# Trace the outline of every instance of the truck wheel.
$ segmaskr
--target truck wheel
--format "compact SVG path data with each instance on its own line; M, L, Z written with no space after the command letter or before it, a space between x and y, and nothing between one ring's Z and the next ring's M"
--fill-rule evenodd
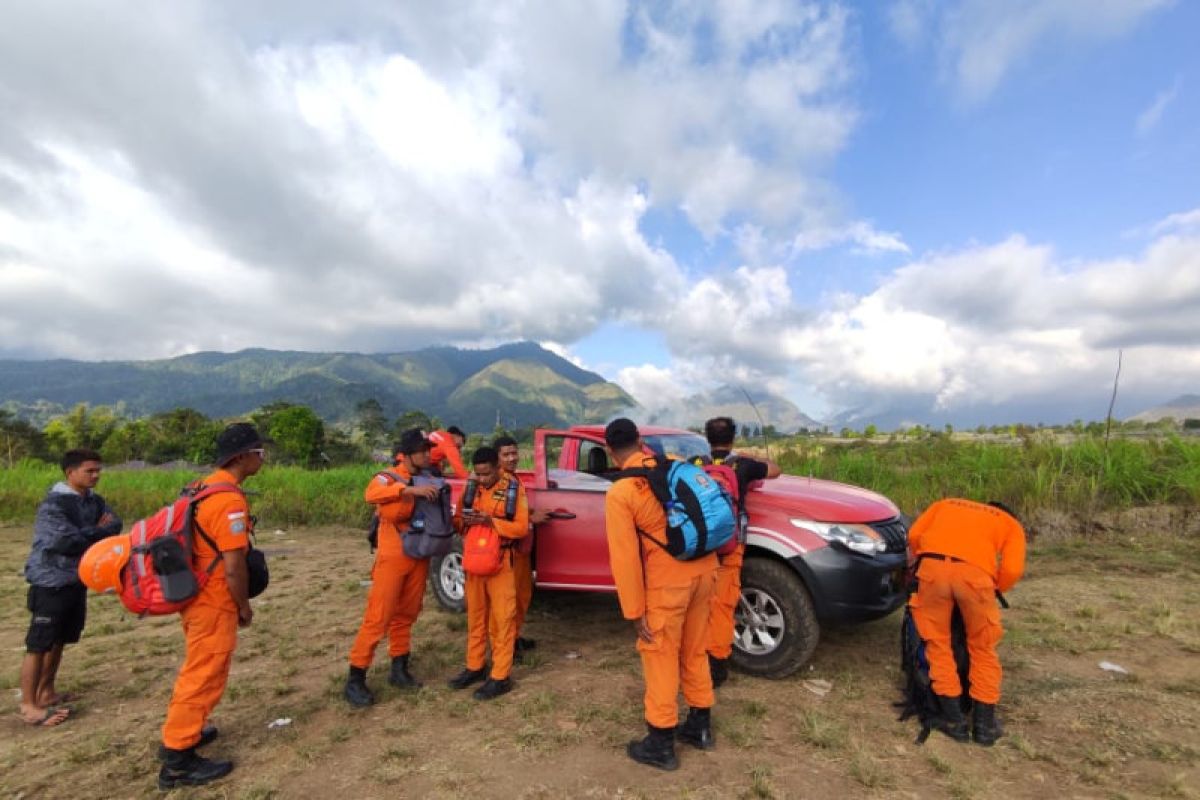
M811 658L819 639L819 626L810 596L800 577L784 563L766 558L749 558L744 561L741 576L741 595L735 614L735 634L732 664L741 671L758 676L777 679L791 675Z
M465 611L465 573L462 567L462 547L461 538L455 536L455 542L451 553L431 559L429 578L433 593L440 607L446 610L460 613Z

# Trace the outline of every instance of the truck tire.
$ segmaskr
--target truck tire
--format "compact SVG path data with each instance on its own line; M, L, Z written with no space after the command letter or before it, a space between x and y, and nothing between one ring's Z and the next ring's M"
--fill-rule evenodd
M465 611L465 574L462 568L462 538L455 536L453 550L449 554L432 558L429 571L429 579L432 591L440 607L448 611L461 613Z
M732 663L737 670L756 676L777 679L792 675L811 658L819 639L819 626L810 595L798 574L784 563L768 558L754 557L745 559L741 575L741 597L735 613L735 636Z

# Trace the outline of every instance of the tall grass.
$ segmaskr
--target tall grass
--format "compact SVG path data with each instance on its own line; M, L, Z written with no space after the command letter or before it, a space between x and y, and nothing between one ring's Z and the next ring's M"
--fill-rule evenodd
M787 446L777 458L785 472L835 480L863 486L887 495L903 509L915 511L942 497L957 496L1002 501L1022 512L1051 507L1069 511L1089 511L1162 503L1200 504L1200 443L1175 437L1145 440L1121 439L1110 441L1107 450L1099 438L1084 438L1063 444L1050 437L1032 437L1012 443L958 441L941 436L914 442L828 444L802 440Z
M1001 500L1022 513L1044 508L1084 512L1160 503L1200 505L1200 442L1175 437L1149 440L1115 439L1105 448L1101 439L1083 438L1065 443L1037 435L1014 443L960 441L937 435L924 440L885 443L855 442L834 444L798 439L774 454L785 472L835 480L868 488L886 495L906 511L916 512L940 497L953 496ZM268 464L261 474L246 481L252 507L265 527L330 524L365 526L370 515L361 493L379 466L367 464L316 471ZM184 471L126 470L106 469L98 489L128 522L147 515L176 496L180 488L203 473ZM62 477L56 467L39 462L24 462L0 472L0 522L29 523L46 489Z

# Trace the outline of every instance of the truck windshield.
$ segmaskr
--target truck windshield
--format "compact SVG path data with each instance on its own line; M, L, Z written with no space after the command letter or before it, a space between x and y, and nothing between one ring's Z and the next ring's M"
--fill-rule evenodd
M643 436L643 441L653 452L686 460L690 460L696 457L701 456L706 458L710 456L710 448L705 438L697 434L681 434L649 435Z

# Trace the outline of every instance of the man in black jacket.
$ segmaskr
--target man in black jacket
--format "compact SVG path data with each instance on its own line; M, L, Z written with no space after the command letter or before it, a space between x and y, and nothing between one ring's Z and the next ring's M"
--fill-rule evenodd
M32 548L25 566L25 577L30 584L27 601L32 617L26 640L26 654L22 663L20 714L27 724L49 727L60 724L70 715L70 709L62 704L71 698L56 692L55 682L65 644L78 642L86 620L87 592L78 575L79 562L85 551L95 542L120 532L123 523L94 489L99 480L102 468L100 456L91 449L69 450L60 461L66 479L54 485L37 509Z

